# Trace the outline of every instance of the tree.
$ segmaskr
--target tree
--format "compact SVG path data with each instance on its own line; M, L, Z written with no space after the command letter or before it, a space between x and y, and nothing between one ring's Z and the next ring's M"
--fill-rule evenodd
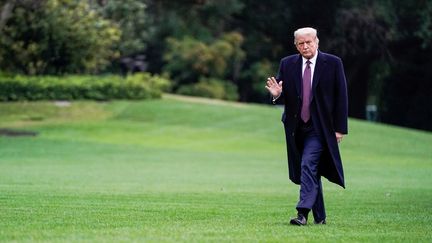
M393 10L396 17L394 24L394 29L395 37L390 44L389 48L394 57L397 61L390 63L390 70L389 75L385 78L380 95L380 101L381 119L383 122L427 130L432 131L432 110L429 105L432 104L432 69L430 68L432 65L432 36L430 33L432 25L431 21L432 11L432 2L428 1L403 1L394 6Z
M175 83L175 89L183 84L194 83L204 77L210 77L220 79L226 79L233 76L246 55L241 48L243 38L238 32L232 32L226 34L210 43L206 43L187 36L180 40L173 38L168 38L168 48L164 56L164 60L168 63L164 66L164 70L169 73Z
M89 6L85 1L55 0L46 0L36 5L30 4L26 1L17 2L13 9L12 14L5 23L0 38L0 65L2 70L28 74L57 74L68 73L97 72L110 63L118 54L113 47L120 37L121 32L116 26L103 18L93 10Z
M117 48L120 52L121 56L127 56L144 52L146 48L150 33L152 29L149 23L147 12L146 13L147 7L143 0L125 0L121 1L107 1L102 4L98 5L97 9L105 18L110 20L118 25L122 32L121 38Z
M5 0L1 3L0 8L0 34L7 20L12 16L12 12L15 6L18 5L24 5L30 8L36 9L36 8L40 7L40 5L46 0Z
M180 1L162 0L147 0L150 25L158 27L151 33L149 40L146 55L150 61L148 69L152 72L161 72L166 63L163 58L164 54L167 50L167 42L164 41L168 38L174 38L180 40L187 36L198 40L207 43L211 42L221 37L226 32L236 31L231 25L232 21L232 15L240 11L243 7L241 0L184 0Z
M333 30L333 37L331 42L329 42L329 49L343 57L348 81L349 105L349 116L363 119L367 116L365 110L368 99L371 95L378 95L380 90L370 90L370 87L377 87L371 84L372 79L376 82L382 82L382 80L372 78L377 73L371 73L378 70L372 68L376 65L381 65L381 71L386 69L387 63L392 60L388 46L392 38L391 20L388 11L389 6L375 2L370 5L363 5L356 7L343 8L338 11L336 21L336 26Z

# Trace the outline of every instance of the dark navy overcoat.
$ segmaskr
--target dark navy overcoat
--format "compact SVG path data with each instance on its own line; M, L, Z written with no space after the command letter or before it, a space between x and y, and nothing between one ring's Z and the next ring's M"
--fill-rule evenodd
M343 168L338 144L335 135L335 131L346 135L348 132L348 106L346 80L342 62L339 57L319 51L318 54L313 75L312 92L313 97L310 105L311 117L314 126L316 130L323 139L326 147L322 155L319 166L319 174L331 181L345 188ZM283 80L282 90L282 94L277 103L284 104L284 112L282 116L282 120L285 129L288 159L289 177L295 184L300 184L301 166L301 155L303 148L296 138L296 130L299 123L302 100L302 58L300 54L285 57L281 60L277 80Z

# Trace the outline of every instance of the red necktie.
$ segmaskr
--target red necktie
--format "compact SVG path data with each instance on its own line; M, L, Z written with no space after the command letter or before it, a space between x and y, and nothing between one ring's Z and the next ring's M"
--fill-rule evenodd
M301 115L302 120L306 123L310 118L310 107L309 109L311 94L311 70L310 65L311 63L308 59L306 62L306 67L304 71L303 78L303 85L302 94L303 92Z

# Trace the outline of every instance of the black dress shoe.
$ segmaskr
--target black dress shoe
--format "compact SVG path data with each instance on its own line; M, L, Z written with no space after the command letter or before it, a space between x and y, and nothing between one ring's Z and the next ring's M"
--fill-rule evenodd
M307 225L307 219L304 215L300 214L299 213L297 217L290 220L290 224L292 225L296 225L301 226Z
M326 220L324 219L319 221L314 221L314 224L319 225L325 225L326 224Z

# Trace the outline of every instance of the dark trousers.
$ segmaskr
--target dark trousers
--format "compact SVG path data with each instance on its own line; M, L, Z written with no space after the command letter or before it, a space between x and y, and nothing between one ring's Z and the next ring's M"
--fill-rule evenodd
M299 140L298 141L303 147L301 162L301 171L300 198L296 208L298 211L303 213L312 210L315 221L320 221L326 218L322 188L321 177L318 173L318 167L324 146L322 140L314 128L311 122L305 123L301 123L297 132Z

